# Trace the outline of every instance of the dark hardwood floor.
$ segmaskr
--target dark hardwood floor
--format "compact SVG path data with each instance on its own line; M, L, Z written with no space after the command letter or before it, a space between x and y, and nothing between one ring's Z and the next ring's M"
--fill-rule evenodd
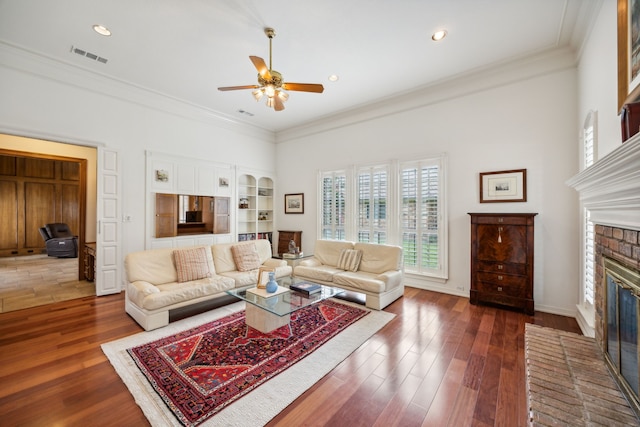
M490 307L469 305L468 299L411 288L406 288L405 296L384 309L397 315L390 323L270 422L269 426L315 425L340 426L526 426L526 406L524 360L524 324L528 322L574 332L580 332L574 319L537 312L534 316ZM0 314L0 424L4 426L143 426L148 422L102 352L99 345L143 330L124 312L124 294L104 297L90 297Z

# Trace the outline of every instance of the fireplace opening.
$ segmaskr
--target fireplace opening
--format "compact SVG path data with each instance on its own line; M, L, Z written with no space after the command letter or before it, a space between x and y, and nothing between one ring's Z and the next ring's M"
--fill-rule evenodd
M604 257L605 303L605 335L604 339L605 347L605 360L616 381L627 398L634 411L640 416L640 401L639 397L640 381L640 358L638 342L638 323L640 316L640 272L625 266L612 258Z

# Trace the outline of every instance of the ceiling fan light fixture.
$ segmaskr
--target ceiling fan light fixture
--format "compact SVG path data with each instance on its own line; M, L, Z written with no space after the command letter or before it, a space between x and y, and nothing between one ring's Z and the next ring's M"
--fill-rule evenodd
M276 94L275 93L276 89L274 85L270 84L269 84L265 86L264 91L267 96L271 98L272 97Z
M288 100L289 96L290 95L281 90L280 90L276 92L279 99L283 102L285 102Z
M264 95L264 91L260 88L253 91L252 94L254 97L256 101L260 101Z
M282 74L272 68L272 40L275 35L273 28L265 28L265 33L269 39L269 66L262 58L255 56L249 56L249 58L258 72L257 79L258 85L248 85L236 86L218 87L218 91L223 91L252 89L252 95L256 101L260 101L265 95L267 96L266 103L267 107L272 108L276 111L280 111L284 110L284 102L288 100L289 94L281 90L317 93L321 93L325 90L321 84L284 82Z

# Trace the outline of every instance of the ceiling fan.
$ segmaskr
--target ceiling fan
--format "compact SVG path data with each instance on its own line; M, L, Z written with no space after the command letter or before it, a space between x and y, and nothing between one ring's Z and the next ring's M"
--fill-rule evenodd
M218 90L223 91L250 89L255 89L252 93L256 101L260 101L266 94L267 98L266 105L276 111L280 111L284 109L284 102L288 99L289 95L283 90L322 93L324 89L323 84L296 83L284 82L282 76L279 72L272 69L272 40L276 34L274 28L265 28L264 32L269 39L269 68L261 57L253 56L248 56L258 71L258 85L231 86L229 87L219 87Z

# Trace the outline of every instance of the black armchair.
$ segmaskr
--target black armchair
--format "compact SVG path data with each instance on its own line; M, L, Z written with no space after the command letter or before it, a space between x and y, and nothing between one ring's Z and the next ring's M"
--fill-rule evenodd
M46 248L48 256L62 258L76 258L78 255L78 249L77 236L74 236L67 224L61 223L50 223L39 229L40 233L45 241Z

